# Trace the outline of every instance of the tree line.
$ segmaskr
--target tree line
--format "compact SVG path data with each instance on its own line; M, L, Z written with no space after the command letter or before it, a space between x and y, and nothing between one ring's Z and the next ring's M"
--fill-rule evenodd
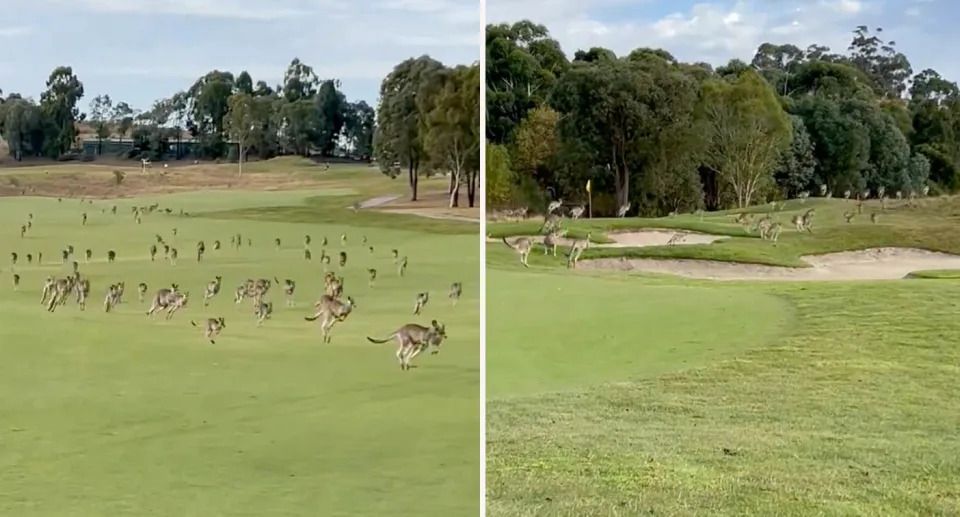
M280 155L329 156L340 154L360 160L376 158L383 173L395 177L406 168L413 200L417 194L417 181L420 174L450 173L450 206L458 206L461 186L466 183L469 203L473 207L479 182L479 89L479 65L448 67L426 55L399 63L381 84L379 106L375 109L363 101L349 102L336 79L320 79L310 66L294 58L287 68L282 83L271 87L265 80L254 81L250 74L214 70L197 79L189 88L154 102L150 109L140 111L103 93L92 98L85 113L80 110L85 88L70 66L57 67L49 76L39 102L18 94L0 95L0 132L16 160L31 156L64 159L76 157L79 124L85 123L96 133L99 155L105 140L131 138L132 149L124 151L124 158L179 159L184 156L183 142L189 137L192 157L236 161L241 174L244 160L252 156L265 159Z
M881 39L882 28L857 27L846 53L835 53L825 46L763 43L749 64L736 59L716 68L706 63L684 63L662 49L639 48L622 57L603 47L577 51L571 61L544 27L526 20L513 24L488 25L486 32L487 102L487 199L492 208L516 205L545 206L547 196L579 203L585 201L587 180L592 184L594 214L609 215L629 204L633 213L651 216L701 209L713 210L799 196L805 193L855 197L865 191L901 192L905 196L931 188L934 193L960 190L960 89L931 69L916 74L894 42Z

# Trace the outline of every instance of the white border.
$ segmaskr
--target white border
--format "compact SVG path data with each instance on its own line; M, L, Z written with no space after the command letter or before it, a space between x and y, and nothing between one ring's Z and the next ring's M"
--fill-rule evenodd
M480 120L481 124L480 133L481 138L480 155L480 174L478 190L480 197L480 316L480 453L480 516L485 517L486 513L486 343L486 206L485 191L486 97L485 44L486 16L486 0L480 0L480 32L479 36L480 40Z

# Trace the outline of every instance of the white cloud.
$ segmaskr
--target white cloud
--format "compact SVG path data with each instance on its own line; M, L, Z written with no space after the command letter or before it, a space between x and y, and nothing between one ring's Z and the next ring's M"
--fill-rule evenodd
M29 34L33 31L30 27L20 26L15 27L0 27L0 38L7 37L13 37L25 35Z
M71 6L77 9L105 13L121 13L151 15L159 14L254 20L274 20L299 16L308 13L306 9L290 6L276 5L284 2L270 3L253 0L143 0L129 1L107 0L51 0L51 3ZM332 7L338 4L331 3L325 7Z

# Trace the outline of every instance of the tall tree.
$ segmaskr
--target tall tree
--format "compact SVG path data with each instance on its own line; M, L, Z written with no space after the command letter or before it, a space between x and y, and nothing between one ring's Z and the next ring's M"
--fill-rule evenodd
M327 80L322 82L315 98L317 113L319 119L317 123L316 144L322 155L328 156L335 150L344 125L347 104L345 96L339 89L339 81L333 80Z
M786 195L792 197L803 191L807 191L812 188L816 171L817 162L814 153L814 145L804 123L802 118L794 115L790 117L792 129L792 138L790 146L782 152L774 172L774 177L778 185L784 190Z
M423 148L422 122L424 114L419 107L428 104L421 100L418 104L418 96L422 97L426 92L425 88L433 75L441 71L444 67L441 63L426 55L415 59L409 59L397 65L383 81L380 90L380 100L377 112L378 125L375 134L375 153L381 169L385 174L395 175L394 163L407 169L412 202L417 200L418 180L421 165L425 158Z
M73 145L77 134L75 124L78 120L82 120L77 104L84 94L83 86L70 67L62 66L55 69L50 75L46 83L47 90L41 94L41 108L50 124L51 134L47 140L49 156L57 156L69 150Z
M289 65L285 73L282 91L285 99L289 102L295 102L304 99L312 98L315 94L318 83L318 79L312 68L299 60L299 58L294 58Z
M250 75L247 71L243 71L236 77L235 86L236 92L240 93L244 93L249 95L253 95L254 91L254 87L252 79Z
M362 100L355 103L348 103L344 123L344 132L349 150L353 155L362 160L367 160L372 156L376 114L374 109Z
M91 101L89 119L93 123L98 141L97 154L102 155L102 142L104 138L108 138L110 134L110 122L112 111L112 101L108 95L99 95Z
M479 66L461 66L438 75L442 78L442 85L438 93L431 98L431 105L424 121L425 125L424 148L435 167L450 171L451 183L449 191L449 207L459 207L459 194L461 185L466 178L469 186L474 177L465 178L476 156L478 165L480 140L479 93Z
M224 152L224 120L229 108L228 101L234 90L234 78L231 73L215 70L208 73L195 82L188 91L191 102L192 112L193 133L199 138L202 146L202 152L217 157L222 156Z
M752 71L745 71L733 82L713 80L705 84L702 112L709 129L710 142L706 156L706 165L715 170L730 189L737 207L742 208L748 206L773 183L773 171L781 154L790 141L791 129L789 120L783 111L773 90L759 75Z
M243 165L248 144L252 135L257 129L257 118L254 98L249 94L240 92L231 95L228 100L229 111L225 117L223 124L229 136L238 142L238 176L242 175Z
M121 143L125 135L132 128L134 117L134 110L125 102L121 101L114 105L111 117L113 126L115 127Z
M2 135L8 145L10 153L18 161L22 160L23 154L38 155L43 151L46 135L44 128L43 115L39 106L27 99L10 96L3 105L3 119L2 123L3 129Z
M871 78L872 86L878 95L888 98L900 98L907 87L907 82L912 74L912 69L909 61L904 54L898 52L894 41L884 41L875 34L872 34L866 26L858 26L854 32L854 37L849 46L851 53L850 62L865 73ZM876 33L882 33L883 28L877 28Z
M513 169L518 173L535 179L539 184L553 186L554 181L552 168L555 163L559 150L559 132L560 114L548 106L542 106L529 111L526 117L519 124L514 134L514 142L512 156Z
M488 25L486 29L486 84L487 136L493 143L505 143L511 139L513 131L530 109L545 102L556 81L569 67L569 62L556 40L550 38L547 29L528 20L524 20L513 24Z

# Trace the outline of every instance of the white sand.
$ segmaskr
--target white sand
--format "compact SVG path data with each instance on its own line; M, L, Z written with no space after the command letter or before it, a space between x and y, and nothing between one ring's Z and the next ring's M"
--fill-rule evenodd
M718 280L766 280L799 281L878 280L902 279L913 271L937 269L960 269L960 256L908 248L876 248L864 250L802 257L812 268L793 268L703 260L677 259L601 259L580 261L583 268L598 268L670 274L694 278Z

